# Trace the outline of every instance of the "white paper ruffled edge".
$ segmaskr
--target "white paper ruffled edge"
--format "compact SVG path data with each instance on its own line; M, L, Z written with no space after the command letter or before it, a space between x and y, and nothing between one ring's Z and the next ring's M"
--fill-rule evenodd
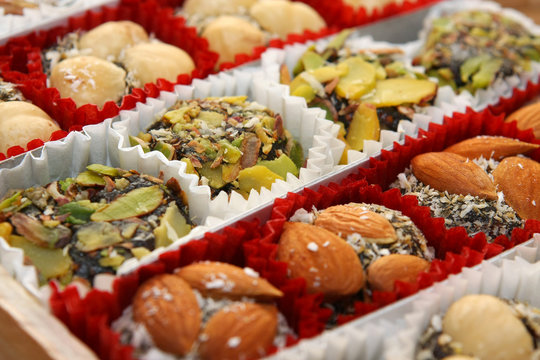
M108 135L111 119L107 119L104 123L84 127L84 133L75 132L69 133L67 137L58 141L46 142L40 155L27 153L19 165L9 169L0 169L0 196L4 195L9 189L17 189L26 188L37 185L44 185L52 181L75 176L86 169L87 165L97 163L126 169L130 169L157 177L162 171L165 181L172 177L176 178L180 182L186 176L180 164L171 163L158 156L157 152L139 158L137 153L124 153L120 156L111 158L108 153ZM24 265L24 255L21 249L10 247L4 239L0 236L0 264L31 293L47 305L51 289L47 285L40 288L36 270L33 266ZM135 258L127 260L122 266L123 272L128 271L142 263L152 262L162 253L167 250L176 248L194 239L200 238L209 228L205 226L196 226L189 234L176 240L171 246L157 249L139 261ZM95 288L109 291L112 280L111 274L99 274L95 280ZM86 290L80 287L81 294Z
M292 359L373 360L410 360L414 352L418 337L424 330L434 314L444 312L452 302L467 294L480 293L491 294L509 299L513 298L531 303L532 305L540 307L540 292L535 290L540 282L540 234L535 234L532 239L508 251L473 268L464 268L462 272L456 275L450 275L447 280L435 284L429 288L361 318L324 333L317 337L299 342L296 346L282 350L266 359Z
M442 16L465 10L482 10L490 12L498 12L517 21L532 33L540 36L540 26L536 25L534 21L515 9L507 8L503 8L500 4L489 1L467 0L455 0L451 1L442 2L431 7L428 13L424 19L424 26L419 35L419 41L415 42L416 48L411 48L413 54L418 52L421 48L429 32L433 20ZM472 98L472 108L476 111L480 111L491 105L497 104L501 98L511 98L514 89L524 90L529 81L537 85L540 77L540 62L532 62L532 67L531 71L518 75L509 76L503 79L498 79L487 89L478 90L473 97L467 90L461 93Z
M381 130L380 141L365 140L363 151L348 150L348 164L356 164L372 156L379 154L382 149L391 150L394 142L403 142L406 136L417 137L419 129L427 130L431 122L439 124L443 123L444 116L452 116L454 112L464 113L467 107L472 105L472 96L468 94L456 95L450 87L446 86L438 89L438 93L434 105L422 109L422 113L416 113L411 121L403 120L399 122L397 131ZM288 45L283 49L270 48L263 53L261 57L262 71L269 80L279 83L280 71L281 64L286 64L288 68L292 70L308 47L315 44L320 51L325 48L331 38L327 38L314 42L309 42L305 44L298 44ZM353 51L365 49L378 49L399 48L404 51L405 57L412 60L411 52L418 47L418 43L395 44L387 42L376 41L370 36L355 37L354 33L345 41L345 46ZM409 68L415 69L409 62ZM422 67L419 72L423 72Z
M16 36L29 31L46 29L52 26L57 22L61 20L65 20L69 17L79 14L87 10L106 5L112 5L117 4L120 0L74 0L70 1L64 0L66 4L62 6L54 6L43 1L38 1L38 8L27 8L23 9L23 15L4 14L4 9L0 7L0 44L13 36Z
M334 170L344 149L343 143L337 139L339 127L324 118L324 113L318 109L309 109L298 97L289 97L285 86L269 82L260 74L243 71L235 71L231 74L223 73L211 76L205 80L194 80L191 86L177 85L174 92L161 92L157 99L150 98L145 104L138 103L135 110L121 112L119 121L113 122L109 134L109 152L112 158L122 158L127 156L133 159L143 158L152 154L159 157L164 161L168 161L160 152L154 151L144 154L140 145L134 147L130 147L128 135L136 135L147 128L155 119L156 114L161 114L179 99L185 99L226 96L247 95L249 101L255 101L282 115L285 127L302 145L307 161L306 166L300 169L299 178L289 173L284 181L277 180L270 189L263 188L260 193L252 190L247 200L234 191L229 197L227 193L223 192L213 199L210 198L210 187L198 185L198 179L196 175L183 174L179 184L187 191L190 207L190 214L198 219L198 223L215 224L217 219L225 220L246 212L298 188ZM185 171L185 163L176 160L170 162Z

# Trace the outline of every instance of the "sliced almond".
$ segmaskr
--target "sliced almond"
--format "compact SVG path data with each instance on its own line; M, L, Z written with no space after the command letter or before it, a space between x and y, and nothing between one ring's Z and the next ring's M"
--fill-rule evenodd
M201 324L201 312L196 297L188 283L176 275L164 274L152 278L140 286L133 301L133 315L136 322L144 324L152 339L158 348L166 352L178 355L185 355L190 351L199 333Z
M503 192L505 200L517 213L522 219L531 219L540 220L540 163L527 158L517 157L510 157L503 160L493 172L493 176L498 190Z
M261 300L275 299L283 296L283 293L268 282L267 280L260 278L258 273L251 269L247 268L243 269L236 266L224 263L208 261L192 264L178 270L176 274L185 280L192 288L196 289L204 295L219 298L225 297L233 299L238 299L244 296L251 297Z
M430 265L429 262L417 256L405 254L390 254L390 255L379 258L370 265L367 270L367 280L372 290L383 291L393 291L395 281L400 280L400 281L412 283L416 281L417 277L420 273L428 270Z
M496 200L497 196L494 184L486 173L477 164L462 156L447 152L431 152L418 155L411 160L413 174L423 183L439 191L446 191L452 194L470 195L491 200Z
M226 359L250 359L262 357L272 344L277 332L278 319L277 314L277 309L273 306L250 303L235 303L224 308L210 318L200 338L199 354L203 360Z
M352 246L331 232L323 228L303 223L286 222L279 243L277 257L279 261L287 262L289 274L292 278L301 277L306 280L308 293L323 292L328 300L354 294L360 290L365 284L365 278L362 266Z
M510 115L505 119L505 122L517 121L517 127L522 130L532 129L535 137L540 140L540 103L536 103L521 108L516 111Z
M364 209L357 204L348 204L330 207L320 213L314 223L316 225L324 228L341 237L345 238L349 235L354 234L360 234L366 241L379 244L387 244L395 242L397 238L395 230L391 223L383 216L374 212Z
M510 156L514 156L520 154L525 154L540 147L540 145L524 142L514 139L504 137L484 136L480 136L474 138L468 139L453 145L443 151L454 153L471 159L475 159L483 156L486 160L491 158L498 160Z
M443 319L443 332L451 336L452 340L459 343L463 346L463 353L473 355L481 359L500 360L506 359L521 360L530 359L534 350L533 345L533 339L520 319L515 315L510 307L498 298L490 295L467 295L451 305Z

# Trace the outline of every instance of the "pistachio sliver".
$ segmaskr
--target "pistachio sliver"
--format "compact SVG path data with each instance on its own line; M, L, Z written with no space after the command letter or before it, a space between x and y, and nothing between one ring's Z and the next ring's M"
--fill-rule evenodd
M92 171L99 174L114 177L121 175L121 173L119 169L99 164L92 164L88 166L87 165L87 170Z
M38 270L44 280L64 276L68 274L72 265L72 261L68 254L64 253L63 249L52 249L44 248L35 244L24 237L13 235L10 238L10 245L23 250L26 257L30 259L32 263Z
M38 220L30 217L22 213L16 213L10 218L11 222L16 229L17 233L22 235L31 242L39 246L52 248L67 243L71 237L71 230L65 226L61 225L51 228L45 226Z
M172 242L190 233L191 227L179 210L175 203L168 207L165 213L160 220L160 225L153 231L156 238L156 247L163 247L172 244Z
M105 186L105 181L102 176L94 172L90 171L84 171L77 176L75 180L76 183L83 186Z
M157 184L154 186L139 188L133 190L119 197L106 206L98 210L91 215L91 221L109 221L120 220L128 218L141 216L149 213L156 209L161 204L164 194Z
M82 227L79 230L76 234L77 240L75 247L79 250L85 252L89 252L100 249L105 248L123 241L123 239L118 228L111 224L106 222L94 222Z
M70 214L66 221L73 224L83 224L87 223L90 219L91 214L96 210L90 206L91 202L87 200L83 200L78 202L71 202L61 206L59 209L59 214Z
M20 191L18 191L10 197L5 199L1 202L0 203L0 210L6 209L7 208L11 206L16 201L21 198L22 194L22 192Z

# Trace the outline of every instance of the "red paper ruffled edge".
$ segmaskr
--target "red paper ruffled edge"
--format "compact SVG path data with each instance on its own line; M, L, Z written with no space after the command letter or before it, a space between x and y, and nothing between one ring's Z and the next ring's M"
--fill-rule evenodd
M122 110L133 108L137 102L143 102L149 97L157 97L161 91L172 91L175 84L189 84L193 78L204 78L215 70L218 55L210 51L206 40L198 36L195 28L186 26L184 19L173 16L173 11L169 8L161 8L155 0L149 0L145 2L126 1L115 7L104 7L96 11L88 11L82 15L69 18L66 25L11 39L8 43L0 47L0 69L4 80L17 84L25 97L50 115L65 132L81 130L83 126L102 122L106 118L114 117ZM91 103L77 108L72 98L61 98L57 88L47 88L47 79L43 71L41 61L41 50L54 44L57 38L79 29L88 30L102 23L114 20L131 20L138 23L161 40L181 48L191 55L197 67L191 74L180 74L175 83L160 79L154 83L147 84L141 89L134 89L131 94L124 96L120 106L110 100L100 109ZM34 139L26 148L16 147L8 149L7 154L0 154L0 160L16 155L36 147L37 143ZM51 138L56 140L60 136L56 134Z
M360 7L356 9L349 5L345 4L343 0L299 0L314 8L324 19L329 26L333 26L341 29L369 24L392 16L401 15L432 5L442 0L422 0L412 1L406 0L401 4L391 3L386 5L381 9L375 9L369 16L365 7Z

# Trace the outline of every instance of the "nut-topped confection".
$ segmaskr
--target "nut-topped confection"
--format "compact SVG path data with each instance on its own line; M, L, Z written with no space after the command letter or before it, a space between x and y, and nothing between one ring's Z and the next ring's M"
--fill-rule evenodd
M135 172L94 164L76 177L53 182L48 185L10 191L0 202L1 235L12 247L21 248L29 260L37 269L40 281L44 283L55 279L65 284L79 278L91 284L96 275L102 273L112 273L129 258L140 258L156 248L166 246L190 232L192 226L184 194L176 180L172 178L167 181Z
M172 356L184 359L233 359L254 358L262 356L273 346L284 346L285 337L292 334L283 317L271 302L283 296L282 292L260 277L258 273L249 268L242 268L224 263L207 261L188 265L178 269L175 274L164 274L153 277L140 286L134 298L133 303L113 325L113 329L120 333L122 342L131 344L135 347L134 355L139 357L154 356Z
M540 340L540 318L538 309L524 303L510 300L503 300L491 295L467 295L452 304L444 316L436 315L432 318L431 324L419 341L416 354L416 360L463 359L495 360L510 359L534 359L537 352L536 348Z
M371 204L350 203L330 207L326 209L309 213L302 209L297 211L285 226L279 241L277 256L278 260L287 262L289 277L301 277L306 280L308 293L323 292L327 301L340 301L340 311L345 313L349 311L347 303L352 299L369 295L373 291L393 291L395 281L414 282L419 273L428 270L433 256L423 235L410 219L399 212L379 205Z
M309 48L303 55L293 70L293 80L286 68L282 68L281 82L290 85L291 95L304 97L310 107L319 107L327 111L327 118L342 125L342 136L350 149L363 150L364 140L378 140L382 129L396 130L400 120L411 120L418 107L429 105L437 93L437 84L427 79L427 77L411 68L400 49L384 49L353 51L343 45L349 32L344 31L330 42L324 50L319 51L314 47Z
M187 172L200 176L200 184L210 186L213 197L221 191L230 192L234 190L246 196L253 189L259 191L261 187L270 188L273 182L279 179L286 179L288 173L297 176L303 163L303 153L300 145L284 127L282 116L254 102L247 102L245 96L179 101L158 120L149 127L146 132L130 138L132 145L141 145L144 151L155 150L161 151L169 160L181 160L187 164Z
M422 49L415 59L415 63L424 66L428 75L439 78L439 85L450 85L457 91L467 90L473 94L479 89L484 89L490 86L495 80L530 70L532 61L537 61L540 57L540 51L539 38L517 21L503 14L494 12L477 10L466 10L443 16L434 20L431 25L426 41Z
M9 148L13 146L20 146L25 148L30 141L37 139L45 141L49 140L54 132L60 130L58 124L46 113L38 107L29 102L26 102L24 96L20 90L15 84L3 81L0 76L0 153L6 153Z
M155 82L159 77L174 83L180 74L190 74L196 68L192 58L183 50L175 46L163 43L149 37L145 30L139 25L130 21L111 21L100 25L82 35L77 32L68 33L53 46L43 50L42 59L44 71L50 78L51 85L59 90L60 96L72 98L78 107L88 104L94 104L102 108L107 101L118 102L134 88L141 88L147 83Z
M313 9L304 3L285 0L264 1L260 0L243 0L222 2L218 1L210 1L187 0L178 13L185 17L188 25L197 27L202 37L208 40L210 49L218 53L220 57L218 63L235 62L235 56L239 54L251 55L256 47L265 46L273 38L286 39L289 34L300 34L307 30L316 32L322 30L326 25L324 19Z
M538 145L501 137L480 136L476 138L466 140L448 148L443 152L435 152L418 155L411 162L411 168L398 175L398 181L391 186L400 188L402 193L415 195L422 206L429 206L433 217L444 217L447 227L462 226L472 235L483 231L491 240L500 235L509 235L514 227L522 227L524 219L535 219L536 202L540 202L535 185L538 177L535 160L513 157L538 149ZM513 159L522 159L519 164L505 169L507 163ZM520 205L528 210L520 210ZM521 194L516 196L512 192ZM527 174L524 178L521 174Z

